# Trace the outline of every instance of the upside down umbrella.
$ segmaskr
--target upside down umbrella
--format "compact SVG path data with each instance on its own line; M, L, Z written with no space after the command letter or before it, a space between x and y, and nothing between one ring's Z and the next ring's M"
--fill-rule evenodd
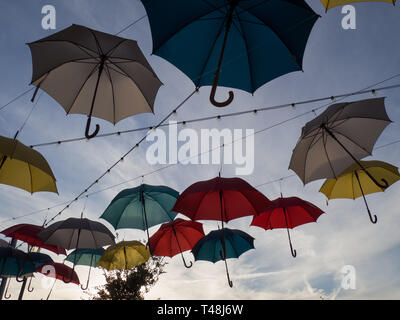
M108 270L129 270L148 261L150 257L150 251L148 247L147 247L139 241L134 240L132 241L122 241L116 244L109 247L105 250L103 254L98 261L97 266L104 268Z
M136 114L153 111L156 94L162 84L159 80L135 41L126 39L77 25L72 26L43 39L28 44L32 54L33 68L32 85L36 86L35 95L39 88L45 91L57 101L65 110L69 114L83 114L88 116L85 134L88 139L95 137L100 129L98 124L93 134L88 133L92 116L100 118L115 124L123 119Z
M137 187L123 190L113 199L100 218L106 220L116 229L128 228L139 229L147 232L148 241L150 238L148 229L153 226L166 222L172 222L178 212L171 212L179 193L175 190L166 186L155 186L143 184ZM150 246L150 251L153 249Z
M296 197L285 197L287 198L282 197L272 201L266 211L258 215L254 216L251 225L260 227L266 230L270 230L280 228L286 228L287 232L292 256L296 258L297 252L293 249L289 229L292 229L296 227L307 223L316 222L320 215L324 213L323 211L311 203Z
M375 143L382 132L391 122L386 112L384 102L384 98L376 98L351 102L338 103L328 107L325 111L305 125L302 129L302 133L293 152L290 162L289 168L296 172L304 184L314 180L325 178L336 178L347 168L352 164L357 163L376 185L382 188L386 188L389 184L383 178L380 183L367 171L358 160L371 155Z
M346 198L355 199L362 196L371 222L375 224L377 220L376 214L372 217L365 195L378 192L382 192L386 189L376 185L366 173L361 168L358 164L354 164L342 172L337 179L334 178L326 180L319 191L326 195L328 199ZM389 186L400 180L400 175L397 167L381 161L360 161L360 162L365 170L376 179L379 180L383 179L387 182Z
M43 241L46 244L57 245L69 250L78 248L98 249L104 246L115 244L114 238L115 238L111 231L102 224L98 222L90 220L86 218L69 218L65 220L56 222L41 231L38 235ZM72 270L74 271L76 261L75 259ZM76 259L77 254L73 255ZM72 280L72 276L68 279ZM68 280L64 281L68 284Z
M396 1L397 0L321 0L322 3L327 11L332 8L335 7L358 2L386 2L395 5Z
M79 278L77 274L73 269L66 265L65 264L53 262L54 263L47 263L37 268L36 271L46 276L54 278L60 280L64 281L66 283L71 283L71 282L77 285L81 284L80 283Z
M259 214L270 204L268 198L244 180L240 178L223 178L219 176L213 179L194 183L183 192L179 196L173 210L187 216L193 220L212 220L221 221L221 235L224 235L224 223L237 218ZM228 278L230 287L233 285ZM225 237L222 237L223 242ZM225 251L222 255L225 256Z
M27 191L31 193L43 191L58 193L56 185L56 180L52 171L48 163L40 153L26 146L19 141L18 140L4 137L0 137L0 183L16 187Z
M234 97L233 91L229 91L229 98L223 102L216 101L215 97L217 85L236 88L253 93L261 86L267 82L286 73L302 70L303 55L310 32L319 16L302 0L291 1L281 0L216 0L212 1L196 0L187 1L183 0L158 1L148 0L142 0L148 16L152 33L153 45L153 53L169 61L187 75L195 84L197 88L203 86L212 85L210 100L214 106L223 107L231 103Z
M30 224L18 224L4 230L0 232L8 237L20 240L29 244L29 245L49 250L57 254L62 254L66 255L66 250L61 247L52 245L44 244L42 240L38 235L44 228L43 226L39 226Z
M225 228L221 230L212 231L207 235L199 240L193 248L192 251L196 261L201 260L209 261L214 263L218 261L223 260L225 264L228 282L231 288L233 285L231 280L230 280L228 268L226 259L231 258L237 258L247 251L254 248L254 238L242 231Z
M197 242L205 235L202 224L197 222L185 220L178 218L171 222L163 224L160 228L150 239L151 247L154 255L172 257L180 253L185 267L189 268L193 265L191 261L189 266L183 256L183 252L192 249Z
M84 265L89 266L89 270L87 283L85 287L81 286L82 290L87 290L89 285L90 278L91 268L96 266L100 258L104 252L104 248L95 249L80 248L76 249L67 256L65 260L73 263L76 265Z

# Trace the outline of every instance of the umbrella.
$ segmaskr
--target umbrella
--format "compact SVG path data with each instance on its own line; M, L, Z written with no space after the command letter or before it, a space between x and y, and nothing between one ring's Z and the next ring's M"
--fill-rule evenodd
M209 261L214 263L220 260L224 260L225 264L228 282L231 288L233 285L230 279L226 259L231 258L237 258L245 252L251 249L254 249L254 238L242 231L225 228L221 230L213 231L198 241L192 250L194 256L196 261L201 260Z
M69 250L71 249L82 248L98 249L107 245L115 244L114 235L103 224L84 218L70 218L65 220L56 222L46 228L38 234L45 244L57 245ZM76 261L75 260L72 270L74 270Z
M16 277L35 272L35 267L31 259L27 254L20 250L10 247L0 247L0 276L14 276ZM16 279L20 282L24 280L20 280Z
M26 146L17 140L4 137L0 137L0 183L20 188L32 193L42 191L58 193L56 185L56 180L48 163L40 153Z
M185 267L190 268L192 265L192 261L188 266L185 260L182 252L193 248L193 247L204 235L203 227L201 223L184 220L179 218L171 222L163 224L160 228L150 239L151 246L154 255L172 257L180 253Z
M183 72L195 83L196 87L212 85L210 100L214 106L223 107L231 103L234 97L233 91L229 91L229 98L222 103L215 100L216 88L218 84L229 87L237 88L252 93L265 83L286 73L302 70L303 55L310 32L319 16L302 0L291 1L281 0L266 1L262 0L216 0L212 1L196 0L189 1L179 0L164 1L142 0L148 16L152 33L153 45L153 53L169 61Z
M322 186L319 191L325 194L328 199L346 198L355 199L362 196L369 215L370 221L375 224L377 221L376 215L372 216L366 200L365 195L378 192L382 192L386 189L377 186L365 172L361 168L358 164L354 164L341 173L337 179L327 179ZM376 179L383 179L387 182L389 186L391 185L400 179L398 168L390 164L380 161L360 161L363 167Z
M147 230L147 237L150 238L148 229L153 226L166 222L172 221L178 213L170 211L175 203L179 193L173 189L166 186L155 186L143 184L138 187L123 190L113 199L100 218L104 219L110 223L116 229L127 228L131 228L143 230Z
M324 213L324 212L311 203L296 197L288 197L286 198L282 197L271 202L270 206L266 210L266 211L254 217L250 225L260 227L266 230L280 228L286 228L288 236L291 252L293 257L296 257L297 253L293 248L291 241L289 229L292 229L296 227L307 223L316 222L320 215Z
M76 265L85 265L89 266L89 271L87 283L85 287L81 286L82 290L87 290L88 288L90 278L91 268L96 266L101 256L104 252L103 248L98 249L94 249L78 248L80 249L76 249L67 256L65 260L74 263L74 259Z
M54 278L59 280L63 280L66 284L71 282L77 285L81 284L80 283L79 278L77 274L73 269L68 266L61 263L58 263L54 262L52 263L48 263L37 268L36 271L46 276Z
M45 244L43 242L38 235L44 228L43 226L39 226L30 224L18 224L4 230L0 232L8 237L20 240L29 244L29 245L39 247L53 252L57 254L62 254L66 255L66 251L64 248L57 246Z
M40 87L59 103L68 114L84 114L88 116L85 134L88 139L92 138L100 131L97 124L94 133L89 134L90 125L92 116L106 120L115 124L123 119L136 114L147 112L153 112L155 97L159 88L163 84L159 80L135 41L126 39L77 25L72 26L43 39L28 44L32 54L33 68L32 84L37 87L32 101Z
M386 2L395 5L396 0L321 0L322 3L327 11L332 8L335 7L353 3L360 2Z
M135 240L133 241L122 241L118 243L107 248L104 252L97 264L97 266L102 267L108 270L129 270L148 261L150 257L150 249L140 242Z
M386 180L382 180L383 184L377 181L362 165L358 160L371 155L374 144L382 132L391 122L386 113L384 102L384 98L376 98L351 102L338 103L331 106L318 116L309 122L303 127L301 136L293 152L290 163L289 168L296 172L304 184L317 179L326 178L336 178L347 168L356 162L361 168L371 179L378 186L385 189L388 185Z

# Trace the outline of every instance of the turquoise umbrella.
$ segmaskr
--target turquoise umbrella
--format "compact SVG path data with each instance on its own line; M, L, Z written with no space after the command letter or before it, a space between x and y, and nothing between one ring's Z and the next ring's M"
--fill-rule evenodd
M105 249L101 248L97 249L92 249L78 248L72 252L67 256L65 260L71 262L76 264L74 265L84 265L89 266L89 271L87 283L85 287L81 286L82 290L87 290L89 284L90 278L91 268L96 266Z
M166 222L172 222L178 213L171 211L179 195L177 191L166 186L155 186L143 184L138 187L124 190L119 193L111 202L100 218L104 219L110 223L116 229L130 228L143 230L147 230L148 239L150 239L148 229L151 227Z
M196 261L201 260L209 261L215 263L220 260L224 260L229 284L232 288L232 282L230 279L226 259L231 258L237 258L245 252L251 249L254 249L254 238L243 231L225 228L220 229L222 230L212 231L206 236L199 240L193 248L192 251Z

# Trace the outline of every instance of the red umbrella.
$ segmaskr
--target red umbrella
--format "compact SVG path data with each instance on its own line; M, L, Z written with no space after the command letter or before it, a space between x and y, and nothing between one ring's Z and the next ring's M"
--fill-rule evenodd
M55 263L48 263L37 268L36 271L37 272L41 273L49 277L52 277L59 280L66 281L69 283L71 282L78 285L80 284L80 281L76 272L66 265L61 263L57 263L53 262Z
M252 221L251 225L263 228L266 230L270 229L270 230L278 228L286 228L288 235L291 252L293 257L296 257L296 250L293 250L289 230L294 228L297 226L312 222L316 222L319 216L324 213L323 211L311 203L296 197L291 197L285 198L281 197L271 202L270 206L266 210L266 211L254 217Z
M189 268L193 265L191 261L189 266L187 265L182 253L184 251L191 250L198 241L205 236L202 224L197 222L189 221L178 218L170 223L164 223L160 228L150 239L150 246L153 250L153 255L172 257L180 253L185 267Z
M8 237L20 240L29 244L29 245L39 247L53 252L57 254L62 254L66 255L67 254L65 249L58 246L44 244L42 240L36 235L44 229L44 227L30 224L19 224L11 227L0 232Z
M174 207L173 211L181 213L193 220L220 220L224 223L234 219L246 216L253 215L263 212L270 203L270 201L264 195L242 179L238 178L225 178L217 177L210 180L197 182L187 188L184 192L180 194Z
M187 188L178 198L173 210L183 214L194 220L220 220L222 225L222 246L221 259L226 262L226 251L224 233L224 223L234 219L246 216L255 215L266 210L270 202L264 195L242 179L238 178L221 178L220 176L210 180L197 182ZM232 283L229 278L227 264L225 264L228 277L228 283L232 288Z

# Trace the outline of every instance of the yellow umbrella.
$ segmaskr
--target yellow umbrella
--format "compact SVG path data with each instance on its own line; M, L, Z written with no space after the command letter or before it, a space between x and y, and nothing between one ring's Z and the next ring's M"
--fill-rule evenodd
M148 261L150 257L150 249L138 241L123 241L109 247L105 250L97 264L97 266L102 267L108 270L129 270Z
M0 136L0 183L20 188L32 193L41 191L45 191L58 193L56 185L56 180L49 165L43 156L35 150L26 146L17 140Z
M376 223L377 219L375 215L373 219L372 217L365 198L365 195L378 192L382 192L386 190L376 185L372 180L361 168L357 163L355 163L340 174L337 178L327 179L322 186L319 191L325 194L328 199L346 198L355 199L362 196L365 203L372 223ZM361 165L377 180L382 180L390 186L391 185L400 179L398 168L390 164L380 161L360 161Z
M344 5L353 3L358 2L386 2L395 5L396 0L321 0L321 1L324 6L326 10L326 11L334 7Z

